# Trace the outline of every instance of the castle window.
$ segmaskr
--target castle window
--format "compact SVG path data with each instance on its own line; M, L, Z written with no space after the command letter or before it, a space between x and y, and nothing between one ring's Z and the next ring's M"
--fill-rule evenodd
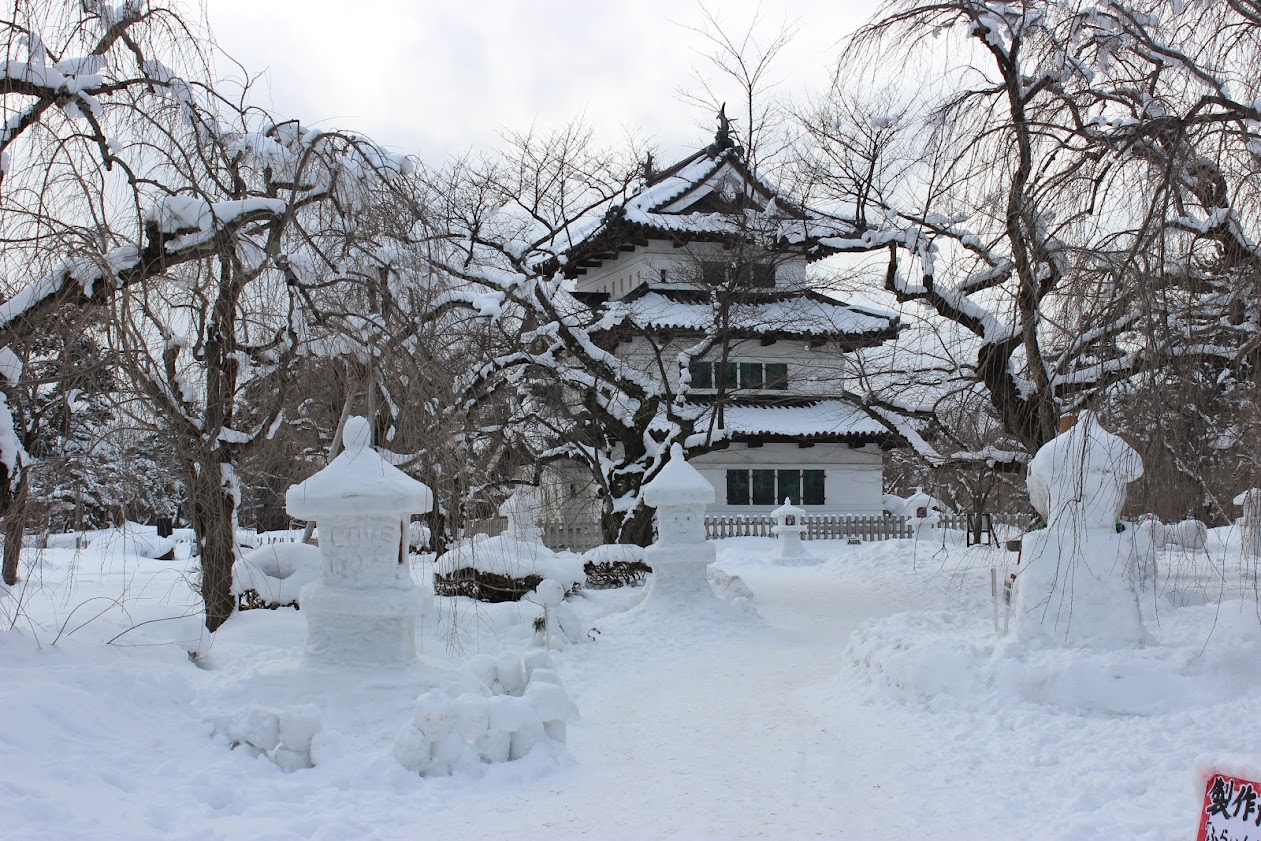
M693 362L688 366L691 373L691 388L695 390L711 390L721 386L727 390L762 390L767 389L784 390L788 388L787 363L729 362L724 366L717 362Z
M735 469L726 471L727 505L777 505L787 498L796 504L811 505L825 505L825 471L820 469L755 469L749 470Z
M771 288L775 287L776 267L773 263L762 261L740 264L734 268L730 262L722 261L702 261L701 266L701 279L703 284L716 287L725 285L733 280L738 288Z

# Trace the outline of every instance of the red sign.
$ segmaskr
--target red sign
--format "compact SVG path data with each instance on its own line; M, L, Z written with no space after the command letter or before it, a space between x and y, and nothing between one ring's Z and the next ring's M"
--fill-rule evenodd
M1197 841L1261 841L1261 784L1241 778L1214 772L1207 779Z

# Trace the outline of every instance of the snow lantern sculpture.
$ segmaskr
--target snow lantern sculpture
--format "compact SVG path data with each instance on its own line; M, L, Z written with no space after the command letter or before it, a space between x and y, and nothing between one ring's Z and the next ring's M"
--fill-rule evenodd
M1092 412L1081 412L1077 423L1041 448L1028 467L1031 497L1045 512L1048 528L1030 533L1024 539L1023 557L1017 583L1017 633L1022 640L1103 648L1121 648L1141 644L1144 634L1131 566L1133 558L1131 539L1116 532L1116 521L1125 500L1126 486L1142 474L1142 458L1127 443L1102 428Z
M1234 498L1234 504L1242 507L1242 515L1240 521L1242 536L1242 550L1244 554L1256 557L1261 557L1261 489L1253 488L1243 492Z
M672 446L670 459L657 475L641 489L641 499L656 510L657 541L644 551L644 560L653 570L652 588L647 599L656 603L664 597L685 599L712 598L706 569L716 558L715 547L706 540L704 517L706 505L716 501L715 489L696 469L686 462L681 445L676 443Z
M945 508L943 503L924 491L921 487L916 487L915 492L906 498L902 516L907 516L907 525L913 529L916 539L921 538L924 528L930 528L940 521L940 511Z
M770 529L778 538L775 550L772 555L772 560L803 560L811 557L802 545L801 536L806 529L804 518L807 512L802 508L792 505L790 499L786 498L783 505L770 513L777 523Z
M409 516L430 511L434 500L430 488L389 464L371 446L371 428L366 418L354 417L347 420L343 435L344 451L321 471L287 490L285 507L294 517L319 523L321 578L305 586L300 593L301 611L308 623L306 655L318 661L349 664L405 665L415 660L415 625L420 612L419 594L406 563Z

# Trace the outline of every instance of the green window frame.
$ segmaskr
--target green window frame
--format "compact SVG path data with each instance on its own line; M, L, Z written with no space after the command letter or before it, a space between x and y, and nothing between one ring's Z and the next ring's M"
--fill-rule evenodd
M726 470L726 477L727 505L748 505L750 498L750 472L746 470Z
M787 371L788 367L786 363L766 363L763 384L763 388L782 390L787 389L788 385L788 375Z
M825 483L826 471L821 469L807 469L802 471L802 505L825 505Z
M771 469L755 469L751 470L752 478L752 505L774 505L776 501L776 471Z
M787 498L794 504L800 505L802 500L801 493L801 470L778 470L778 484L777 501L782 502Z
M761 389L764 387L763 382L763 363L739 363L740 388L745 389Z
M713 378L713 364L710 362L692 362L689 366L689 370L691 378L691 388L696 389L713 389L714 385Z

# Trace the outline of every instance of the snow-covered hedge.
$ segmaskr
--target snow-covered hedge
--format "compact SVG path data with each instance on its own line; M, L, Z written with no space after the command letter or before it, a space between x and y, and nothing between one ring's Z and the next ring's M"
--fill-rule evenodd
M489 602L517 601L547 578L559 581L569 593L585 580L581 558L571 553L556 553L539 543L516 540L504 535L496 537L479 536L459 542L437 559L435 570L435 590L438 595L463 596Z
M581 556L586 586L595 589L601 589L642 584L652 569L644 561L644 547L632 544L606 544L593 548Z

